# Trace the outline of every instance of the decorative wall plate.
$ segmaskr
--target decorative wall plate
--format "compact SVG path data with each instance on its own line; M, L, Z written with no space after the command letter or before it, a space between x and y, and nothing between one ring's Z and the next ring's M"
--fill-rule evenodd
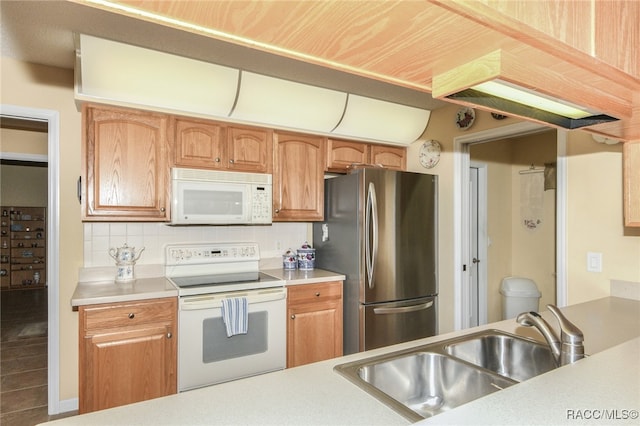
M472 126L474 122L475 118L475 112L472 108L464 107L459 110L456 114L455 122L457 127L462 130L466 130Z
M419 160L422 166L426 168L432 168L438 164L440 158L441 150L441 146L439 142L435 140L429 140L424 142L420 148L419 155Z

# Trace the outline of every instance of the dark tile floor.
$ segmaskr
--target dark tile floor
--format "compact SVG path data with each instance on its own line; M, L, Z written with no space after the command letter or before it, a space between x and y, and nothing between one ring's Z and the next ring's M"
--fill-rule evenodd
M47 289L0 291L0 424L7 426L32 426L39 423L66 416L48 416L47 411L47 295Z

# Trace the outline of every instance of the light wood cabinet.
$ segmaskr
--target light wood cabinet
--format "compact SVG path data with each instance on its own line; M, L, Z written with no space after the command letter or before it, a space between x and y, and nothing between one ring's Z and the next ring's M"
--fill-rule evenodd
M226 164L223 160L226 156L226 152L224 140L224 130L222 126L202 120L198 120L179 118L174 118L172 124L172 128L174 140L173 142L175 153L175 165L186 167L197 167L213 169L225 168Z
M83 155L83 180L84 184L83 219L89 221L165 221L169 219L169 205L170 176L169 161L170 148L167 137L168 115L96 105L85 105L83 109L83 126L84 132Z
M177 298L164 298L133 302L79 306L80 343L79 348L79 413L84 413L123 405L176 393L177 389Z
M325 138L289 133L274 132L273 209L273 221L321 221L323 217L324 186L325 150Z
M347 173L346 172L351 168L357 165L365 165L370 163L370 145L365 143L328 139L327 144L327 171Z
M293 367L342 356L343 352L343 323L342 280L322 283L292 286L288 287L287 312L287 368Z
M261 173L271 173L272 169L273 134L271 130L256 128L233 126L228 126L227 131L229 169L236 171L243 171Z
M47 280L46 275L47 271L46 216L46 207L31 207L1 206L2 214L0 228L0 286L5 289L26 289L46 287Z
M371 164L380 165L384 168L398 170L406 170L406 148L393 146L381 145L371 145Z
M231 126L213 121L175 117L172 124L175 152L175 166L261 173L270 173L272 169L272 131L264 129L241 126Z
M623 151L624 199L624 220L625 226L634 227L640 227L640 141L624 142Z
M394 146L372 144L348 141L328 139L327 144L327 165L326 170L332 172L345 173L355 166L362 165L371 165L396 170L406 170L406 148Z

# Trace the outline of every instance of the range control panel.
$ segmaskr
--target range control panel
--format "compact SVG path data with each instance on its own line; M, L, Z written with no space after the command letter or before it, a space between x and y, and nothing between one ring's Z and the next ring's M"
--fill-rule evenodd
M248 261L260 261L258 243L201 243L199 244L174 244L166 246L166 258L165 263L167 266L178 265L188 265L205 264L226 263Z

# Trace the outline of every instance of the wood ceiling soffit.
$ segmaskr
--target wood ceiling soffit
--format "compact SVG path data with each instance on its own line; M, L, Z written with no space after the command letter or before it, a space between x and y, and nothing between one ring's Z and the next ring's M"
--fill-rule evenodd
M431 3L482 25L541 51L545 52L559 60L590 71L609 80L613 80L630 87L640 87L640 78L629 74L624 71L588 54L590 42L590 35L588 31L568 31L577 28L585 28L585 16L588 11L588 22L587 26L591 26L590 2L552 2L548 1L530 2L492 2L492 5L501 4L503 8L492 7L479 0L426 0ZM540 12L540 22L545 23L548 28L558 27L561 32L551 35L512 17L530 11L518 12L517 8L533 6ZM638 16L640 8L639 1L630 12L631 16ZM637 23L630 37L640 38ZM567 9L577 6L579 10L567 17ZM601 4L600 9L611 3L636 3L634 2L595 2ZM576 38L585 34L589 36L588 44ZM618 45L618 39L610 39L609 47ZM568 46L558 44L558 39L563 40ZM611 31L608 26L601 31ZM589 11L582 10L589 4ZM640 59L640 53L636 53L636 58ZM619 35L616 31L616 36L625 36L626 34ZM561 21L561 25L553 24ZM599 50L604 51L602 45Z
M226 41L364 76L424 91L430 92L433 67L441 62L440 53L454 51L461 56L476 51L478 46L494 49L500 44L493 33L480 25L425 2L406 1L330 2L283 2L247 1L185 2L134 0L123 0L118 2L140 9L220 31L220 36L205 34ZM457 28L455 37L443 28ZM462 40L474 40L474 43L463 43Z

